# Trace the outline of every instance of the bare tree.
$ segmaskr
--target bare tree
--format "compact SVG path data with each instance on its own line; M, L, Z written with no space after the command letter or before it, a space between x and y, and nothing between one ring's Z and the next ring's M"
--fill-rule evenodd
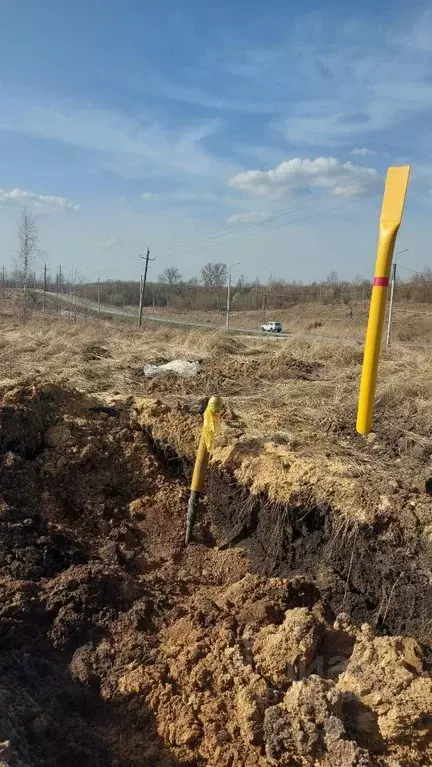
M27 286L31 270L33 268L38 250L39 236L39 232L36 219L26 208L22 208L21 215L18 223L17 232L18 252L16 260L17 270L20 274L20 278L23 288L23 294L24 298L23 302L24 322L26 319L27 291Z
M326 284L333 287L338 285L339 283L339 276L337 271L331 271L328 275L326 279Z
M166 286L167 290L162 291L168 307L171 303L175 295L179 295L181 291L181 282L182 276L179 270L174 265L166 268L162 273L158 275L158 280L161 284Z
M204 286L210 288L218 290L225 286L227 279L227 268L226 264L218 262L209 262L201 269L201 276Z
M356 286L361 286L364 284L369 282L366 277L358 273L354 276L353 280L353 284Z
M158 279L160 283L166 284L170 286L177 284L181 281L182 276L179 270L176 267L172 266L166 268L162 273L158 275Z

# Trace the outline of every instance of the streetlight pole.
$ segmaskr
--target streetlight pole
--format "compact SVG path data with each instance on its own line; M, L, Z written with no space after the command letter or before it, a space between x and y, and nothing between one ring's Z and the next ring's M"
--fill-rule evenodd
M386 341L386 345L389 346L390 342L391 329L393 309L394 293L396 281L397 269L397 264L395 261L393 264L392 271L391 284L390 299L387 330ZM408 252L409 249L405 249L394 254L396 256L402 253Z
M102 269L98 271L97 282L97 294L98 316L100 317L101 312L100 291L100 274L105 273L106 273L107 269Z
M77 271L75 267L74 266L72 270L73 290L73 294L74 316L74 322L76 325L77 319L77 296L76 291L77 275Z
M46 308L46 302L47 282L47 266L45 262L44 266L43 279L43 312L45 312Z
M63 266L59 265L58 280L58 286L59 308L59 312L60 318L62 315L62 267Z
M227 289L227 293L226 316L226 329L229 330L230 308L230 302L231 286L232 272L232 268L240 264L240 262L235 262L229 266L228 282Z

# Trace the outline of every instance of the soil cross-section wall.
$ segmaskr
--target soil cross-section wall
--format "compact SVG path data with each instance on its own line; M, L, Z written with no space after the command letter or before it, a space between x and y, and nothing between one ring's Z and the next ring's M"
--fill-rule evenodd
M341 459L296 452L294 443L282 438L249 438L239 418L228 408L224 414L222 435L217 442L207 482L207 504L216 544L225 547L239 546L247 554L250 566L255 572L287 576L296 573L309 573L314 577L335 611L346 610L358 621L369 621L381 631L393 634L408 634L428 643L432 640L430 617L432 610L432 542L431 533L432 501L423 484L414 484L410 473L400 469L397 480L374 460L367 473L361 474ZM184 457L193 457L201 417L193 413L192 407L184 404L171 406L145 398L135 403L138 420L157 443Z
M186 550L183 545L187 491L182 462L155 445L138 423L135 413L123 403L105 404L72 391L49 385L5 391L1 407L0 546L0 764L9 767L74 767L78 764L111 767L276 766L413 767L432 763L431 728L432 682L426 656L413 638L376 636L370 627L355 625L345 613L336 618L317 585L307 577L271 577L250 572L255 566L245 545L218 548L215 544L216 529L207 514L200 520L197 542Z

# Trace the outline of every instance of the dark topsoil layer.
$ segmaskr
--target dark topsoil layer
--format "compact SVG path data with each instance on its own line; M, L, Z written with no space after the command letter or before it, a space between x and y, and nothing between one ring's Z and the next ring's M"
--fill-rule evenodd
M380 634L414 636L432 649L432 503L427 499L421 506L401 492L398 516L379 515L375 524L363 524L334 513L329 506L310 504L293 506L270 502L265 496L251 496L247 490L219 471L212 471L208 480L208 503L209 513L217 528L216 538L224 547L240 544L247 553L252 572L285 577L303 573L313 576L323 594L335 612L346 611L359 623L368 621Z
M404 529L393 524L384 529L343 529L327 509L285 509L251 496L227 477L214 473L209 480L209 505L198 531L201 543L186 554L183 549L183 514L187 504L186 466L158 446L133 423L128 407L104 408L85 397L51 385L39 388L18 389L5 393L1 409L0 552L0 763L13 767L73 765L133 767L205 764L192 758L179 761L158 735L154 713L132 698L116 696L114 688L119 669L153 662L160 632L188 597L203 585L215 586L239 580L247 569L272 574L313 573L333 610L347 610L358 620L368 620L385 633L409 633L428 641L432 601L430 548L416 535L416 522ZM233 558L240 540L244 565L234 566L222 581L220 574L203 568L204 549L233 547ZM151 512L148 529L138 522Z

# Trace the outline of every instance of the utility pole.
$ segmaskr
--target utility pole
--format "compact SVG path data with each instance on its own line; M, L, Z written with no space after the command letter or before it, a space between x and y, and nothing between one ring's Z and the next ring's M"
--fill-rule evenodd
M144 274L142 280L140 295L139 314L138 322L138 326L141 327L142 325L142 319L144 304L145 296L145 292L147 277L148 267L149 261L154 261L155 259L150 259L150 251L147 247L147 253L145 259L145 265ZM141 260L145 258L140 255Z
M58 284L59 305L59 309L60 317L62 314L62 300L61 296L62 286L62 269L61 264L59 267Z
M232 273L232 267L239 265L240 262L237 262L230 265L229 268L228 280L227 291L226 316L226 329L229 330L230 308L230 301Z
M76 325L77 321L77 295L76 290L77 278L77 271L75 267L73 267L72 269L72 273L73 295L74 317L74 322Z
M229 273L227 291L226 315L226 328L228 331L229 325L230 303L231 279L231 270L230 268Z
M396 279L397 265L395 261L393 264L391 282L390 302L389 307L388 321L386 341L386 345L389 346L390 344L390 339L392 319L393 306L394 294Z
M262 297L262 321L265 322L266 308L266 294L264 289L263 288Z
M397 268L397 264L395 261L392 268L391 284L390 301L389 308L388 323L386 341L386 345L389 346L390 344L390 338L392 318L393 308L394 295L396 280ZM406 248L406 249L398 251L393 255L397 256L404 253L408 252L410 248Z
M2 292L3 300L5 297L5 267L3 264L2 271Z
M47 281L47 266L48 265L44 264L44 268L43 287L43 311L45 312L46 305L46 301Z

